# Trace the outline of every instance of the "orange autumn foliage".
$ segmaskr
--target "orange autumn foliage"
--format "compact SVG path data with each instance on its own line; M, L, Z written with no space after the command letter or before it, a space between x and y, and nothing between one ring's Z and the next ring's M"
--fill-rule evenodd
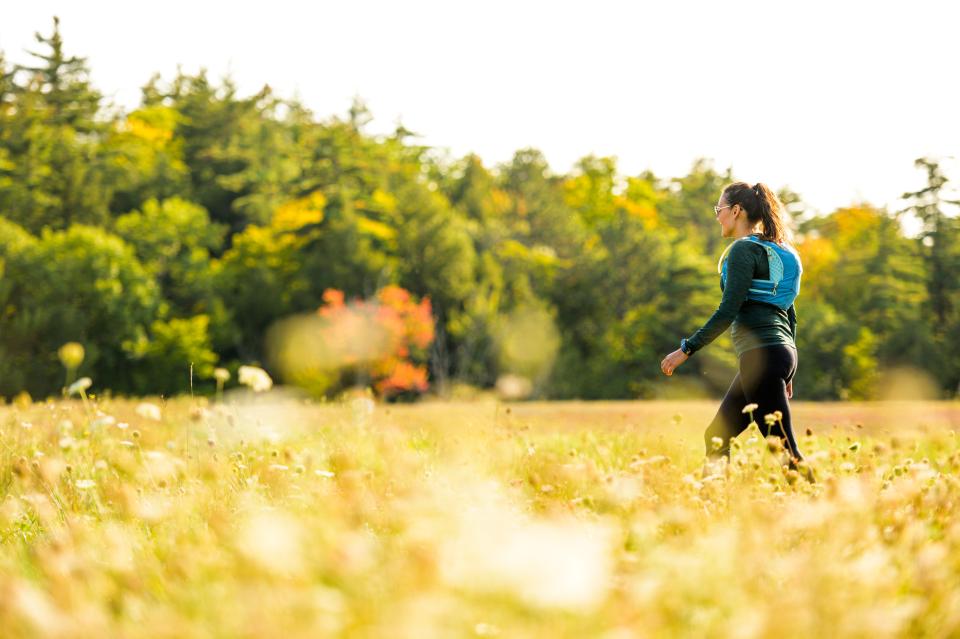
M343 367L352 369L354 374L367 376L378 394L387 396L409 391L424 392L429 386L426 366L413 360L423 361L427 349L434 339L434 325L430 300L426 298L417 302L409 292L401 287L390 285L378 291L372 300L356 300L346 303L344 293L335 289L327 289L323 294L324 305L317 312L325 321L322 329L324 342L337 352L336 358Z

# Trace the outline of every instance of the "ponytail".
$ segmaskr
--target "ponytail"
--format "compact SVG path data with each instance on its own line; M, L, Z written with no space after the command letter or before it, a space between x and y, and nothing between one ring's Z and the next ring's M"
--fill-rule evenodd
M780 215L782 208L776 195L763 183L757 183L752 189L757 196L759 206L760 218L763 228L762 239L780 244L787 240L786 231Z
M748 184L743 182L736 182L724 188L724 195L727 202L732 205L738 204L746 211L748 220L762 225L761 239L780 244L788 241L788 232L781 215L782 207L776 195L764 183L758 183L752 187Z

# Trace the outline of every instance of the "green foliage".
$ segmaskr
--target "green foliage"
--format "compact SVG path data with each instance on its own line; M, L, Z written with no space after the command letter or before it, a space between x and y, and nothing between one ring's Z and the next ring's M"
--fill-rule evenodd
M219 352L249 360L259 360L264 332L275 320L308 307L298 305L298 300L311 289L302 269L302 254L303 240L294 234L279 232L271 228L252 225L233 237L233 245L214 266L215 289L229 316L218 330L214 331L214 344Z
M95 379L98 387L127 391L135 390L127 373L130 361L124 344L138 337L154 318L159 308L160 298L156 284L138 261L131 247L118 237L98 228L76 225L65 231L45 231L39 240L29 241L7 256L8 275L15 284L7 299L6 311L0 323L0 344L3 350L0 394L9 396L24 388L37 397L55 392L63 381L56 350L70 340L85 345L87 355L79 372Z
M155 393L172 394L189 390L191 369L194 383L209 388L215 365L219 359L212 349L208 332L209 319L205 314L186 319L174 318L167 321L157 320L151 324L149 337L141 334L136 341L125 344L126 349L135 361L134 370L135 390L140 393Z
M877 367L876 353L877 341L875 335L866 327L859 327L827 303L814 299L798 305L798 340L799 363L794 383L795 393L806 399L834 399L838 398L865 399L874 398Z
M57 19L51 37L36 36L39 43L49 49L47 53L31 54L39 60L37 66L18 66L12 76L4 75L3 89L6 94L0 109L0 214L34 232L45 228L62 229L75 222L101 224L106 221L111 191L106 155L99 141L105 126L97 119L100 96L89 84L85 59L65 56ZM21 75L27 76L24 82L14 81Z
M132 245L145 269L160 285L164 299L169 302L175 315L186 316L203 311L211 306L214 289L210 257L220 251L224 241L225 230L222 225L212 224L204 208L176 197L160 202L151 199L144 203L142 211L134 211L116 219L114 225L116 233Z
M189 169L183 158L184 137L177 135L177 128L184 118L175 108L161 104L146 104L114 124L104 143L116 181L111 208L112 212L123 212L140 207L142 203L150 199L160 200L189 193Z
M659 208L661 216L667 226L677 229L694 250L699 250L708 255L718 255L727 242L720 237L719 227L712 213L712 208L716 203L723 188L734 180L731 169L721 173L717 172L709 161L700 159L696 162L687 176L672 179L666 188L667 192Z

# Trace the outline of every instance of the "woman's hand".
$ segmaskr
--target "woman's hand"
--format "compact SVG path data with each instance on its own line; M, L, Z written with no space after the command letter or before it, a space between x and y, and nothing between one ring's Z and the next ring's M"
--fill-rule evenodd
M793 389L792 380L786 384L786 394L788 399L792 399L793 395Z
M676 368L683 363L690 357L678 349L671 353L664 358L661 363L661 369L664 374L668 376L671 376Z

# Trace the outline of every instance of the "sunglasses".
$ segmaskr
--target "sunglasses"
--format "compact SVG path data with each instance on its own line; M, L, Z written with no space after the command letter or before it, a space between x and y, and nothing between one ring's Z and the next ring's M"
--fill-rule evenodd
M734 205L726 205L722 207L716 206L713 207L715 212L715 216L719 216L720 211L726 208L729 208Z

